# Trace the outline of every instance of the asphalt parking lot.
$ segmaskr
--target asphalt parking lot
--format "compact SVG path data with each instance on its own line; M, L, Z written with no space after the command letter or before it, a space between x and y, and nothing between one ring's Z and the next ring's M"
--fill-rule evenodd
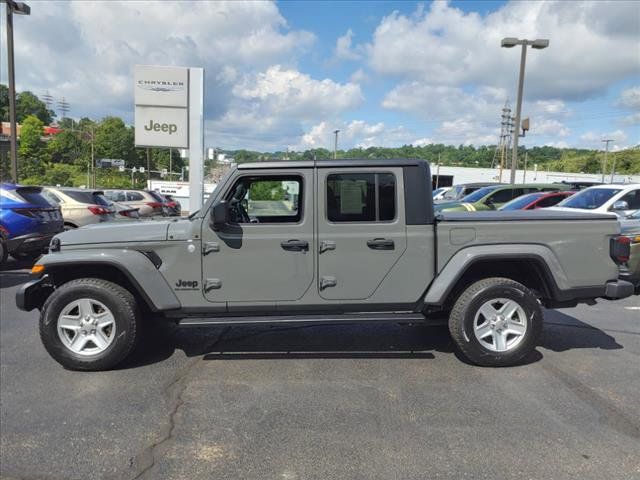
M640 297L559 311L548 311L541 344L523 366L491 370L468 365L456 356L445 328L391 324L335 326L235 327L199 329L176 329L162 324L150 332L134 357L117 371L94 373L68 372L48 357L37 336L37 312L24 313L15 309L14 292L28 277L26 269L0 271L0 477L10 479L401 479L475 479L536 478L627 479L640 477Z

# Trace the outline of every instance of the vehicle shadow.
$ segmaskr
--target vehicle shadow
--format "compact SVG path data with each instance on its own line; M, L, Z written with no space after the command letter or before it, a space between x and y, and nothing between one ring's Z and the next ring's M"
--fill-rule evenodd
M180 327L161 319L149 319L143 336L144 341L134 353L120 368L125 369L161 362L173 355L176 350L181 350L189 357L202 356L204 360L281 359L316 358L343 358L435 359L434 352L453 354L462 362L470 364L456 349L450 337L447 327L418 324L381 323L367 324L242 325L199 327ZM542 349L560 352L575 349L589 349L598 348L608 350L624 348L613 337L602 330L563 313L555 311L545 326L537 349L519 364L526 365L539 362L543 357Z
M616 342L615 338L604 331L600 329L559 311L554 311L552 315L548 315L539 345L544 348L557 352L583 348L597 348L605 350L609 350L624 349L622 345Z

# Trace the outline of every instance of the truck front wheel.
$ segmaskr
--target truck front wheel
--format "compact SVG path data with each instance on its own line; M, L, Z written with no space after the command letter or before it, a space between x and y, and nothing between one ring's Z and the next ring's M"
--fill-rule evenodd
M542 310L534 293L522 284L507 278L488 278L473 283L458 297L449 317L449 329L453 339L465 357L475 364L482 366L513 366L522 361L536 346L542 330L543 320Z
M111 282L95 278L82 278L65 283L54 291L49 297L42 308L40 320L40 337L47 351L56 361L66 368L73 370L98 371L112 368L124 360L135 346L139 329L139 312L133 295L125 289Z

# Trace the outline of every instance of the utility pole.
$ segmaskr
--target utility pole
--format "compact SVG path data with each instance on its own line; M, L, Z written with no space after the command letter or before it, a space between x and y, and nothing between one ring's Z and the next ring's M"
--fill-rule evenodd
M528 153L526 150L525 153L524 169L523 176L523 184L526 183L527 164L528 157Z
M503 38L500 45L504 48L511 48L521 44L521 55L517 99L516 108L515 127L513 135L511 170L510 184L515 184L515 179L517 166L518 146L521 124L521 116L525 66L526 60L526 50L528 45L535 49L542 49L547 48L550 40L544 39L529 40L525 39L520 40L516 38Z
M13 14L30 15L30 7L22 2L16 2L13 0L4 0L6 13L7 45L8 71L9 118L10 126L10 148L11 170L12 181L17 184L18 180L17 145L16 99L15 84L14 50L13 33Z
M339 130L335 130L334 132L335 136L334 151L334 159L337 159L337 155L338 137L338 133L341 131Z
M147 188L150 188L150 175L151 171L150 166L150 152L149 148L146 149L147 167Z
M613 141L612 139L603 139L602 142L605 143L605 153L603 161L602 170L602 183L606 182L605 181L605 174L607 162L608 151L609 143ZM610 184L611 183L613 182L613 171L612 169L611 180ZM615 169L615 164L614 167Z

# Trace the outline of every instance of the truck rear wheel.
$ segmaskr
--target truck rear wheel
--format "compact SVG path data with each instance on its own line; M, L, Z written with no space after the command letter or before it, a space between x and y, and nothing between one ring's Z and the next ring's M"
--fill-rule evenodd
M140 322L138 309L133 295L125 289L111 282L95 278L84 278L71 281L57 288L49 297L42 308L40 320L40 337L47 351L55 360L66 368L73 370L93 371L110 369L124 360L134 348L138 335Z
M513 366L523 360L536 346L542 330L543 320L542 310L534 293L522 284L507 278L488 278L473 283L458 297L451 312L449 320L449 329L453 339L465 357L475 364L482 366Z

